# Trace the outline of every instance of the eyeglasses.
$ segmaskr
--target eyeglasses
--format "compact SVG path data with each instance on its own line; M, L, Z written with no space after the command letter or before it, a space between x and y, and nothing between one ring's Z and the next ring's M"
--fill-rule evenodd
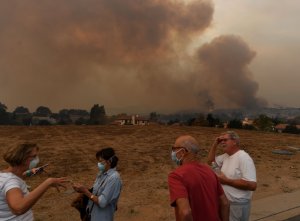
M188 150L184 147L178 146L172 146L171 150L172 148L172 152L173 151L180 149L182 149L182 148L186 150L186 151Z

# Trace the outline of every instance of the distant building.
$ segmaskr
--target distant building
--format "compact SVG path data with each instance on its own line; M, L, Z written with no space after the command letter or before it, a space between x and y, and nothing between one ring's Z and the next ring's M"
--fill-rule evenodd
M69 117L73 124L74 123L75 123L79 120L81 120L88 121L90 118L89 114L83 115L85 114L69 114Z
M146 117L141 117L137 115L132 115L130 116L126 115L122 115L124 116L120 116L111 124L118 125L149 125L149 119L145 118Z
M30 123L31 119L31 117L32 117L30 113L15 113L13 114L15 122L18 124L26 124L26 125Z
M285 130L288 125L289 127L289 124L277 124L274 128L276 132L282 133L283 131L284 130ZM295 125L298 130L300 130L300 125Z
M32 125L42 125L40 124L46 125L44 124L49 124L53 125L57 123L57 122L54 118L47 116L43 117L45 116L33 116L31 120Z
M227 129L229 124L229 122L224 122L223 124L223 128Z
M242 125L245 126L249 125L253 125L254 120L252 120L246 117L247 118L244 118L243 122L242 120Z

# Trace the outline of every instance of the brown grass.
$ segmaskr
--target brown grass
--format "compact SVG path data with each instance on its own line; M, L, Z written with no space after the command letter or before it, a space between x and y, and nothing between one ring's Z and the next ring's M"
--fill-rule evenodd
M108 146L114 147L120 160L118 166L123 182L123 186L115 221L164 221L174 220L173 211L169 205L167 178L168 174L174 167L170 159L170 149L176 137L183 134L189 134L196 137L202 146L201 160L205 161L209 148L215 137L225 130L223 129L198 127L164 126L68 126L32 127L5 126L0 128L0 155L10 146L19 142L28 141L36 142L41 146L40 154L41 164L49 163L47 170L48 174L42 174L27 180L28 184L34 188L48 176L68 176L74 181L83 183L90 187L93 182L97 172L95 153L98 149ZM299 135L280 134L241 130L239 132L244 149L253 157L256 165L258 180L258 188L254 194L254 200L283 192L291 192L300 188L300 153L290 156L272 154L272 150L289 146L300 147L300 139ZM79 213L70 206L72 199L76 198L76 193L70 194L70 190L58 192L52 187L33 208L35 216L37 221L79 221ZM0 159L0 166L3 170L7 166L3 159Z

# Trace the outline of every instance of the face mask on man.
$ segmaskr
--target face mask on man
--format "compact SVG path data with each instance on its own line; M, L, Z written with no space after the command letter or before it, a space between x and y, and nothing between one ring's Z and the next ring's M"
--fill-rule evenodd
M102 163L98 162L98 165L97 165L100 172L103 173L105 170L105 165Z
M37 155L35 158L30 161L29 168L30 170L36 167L37 167L37 166L39 162L39 158Z
M173 161L178 165L180 165L181 164L182 156L179 160L176 155L179 151L183 150L183 148L182 148L177 151L172 151L171 153L171 157L172 161Z

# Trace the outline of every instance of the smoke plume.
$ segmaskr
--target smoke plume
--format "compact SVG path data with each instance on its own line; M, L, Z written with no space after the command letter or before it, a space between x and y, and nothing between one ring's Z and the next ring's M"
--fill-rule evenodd
M252 50L249 47L240 37L227 35L229 36L221 36L215 39L210 43L204 45L198 50L197 55L204 75L206 75L207 85L210 89L209 91L215 102L223 106L234 108L242 107L247 108L255 108L267 105L267 103L264 99L255 97L258 90L258 83L254 81L248 66L253 58L254 58L256 53Z
M255 55L241 39L234 37L221 37L200 48L195 56L190 56L186 51L193 39L200 36L210 26L213 16L213 4L207 0L197 0L187 2L176 0L67 0L53 1L49 0L39 1L30 0L26 1L11 0L0 3L0 68L0 100L12 109L20 105L28 107L32 112L40 105L49 106L54 112L64 108L79 108L88 109L95 103L103 104L108 111L123 112L140 112L147 113L151 111L172 112L183 110L202 110L213 107L254 106L259 104L256 94L258 85L251 77L247 66ZM233 56L230 60L227 55Z

